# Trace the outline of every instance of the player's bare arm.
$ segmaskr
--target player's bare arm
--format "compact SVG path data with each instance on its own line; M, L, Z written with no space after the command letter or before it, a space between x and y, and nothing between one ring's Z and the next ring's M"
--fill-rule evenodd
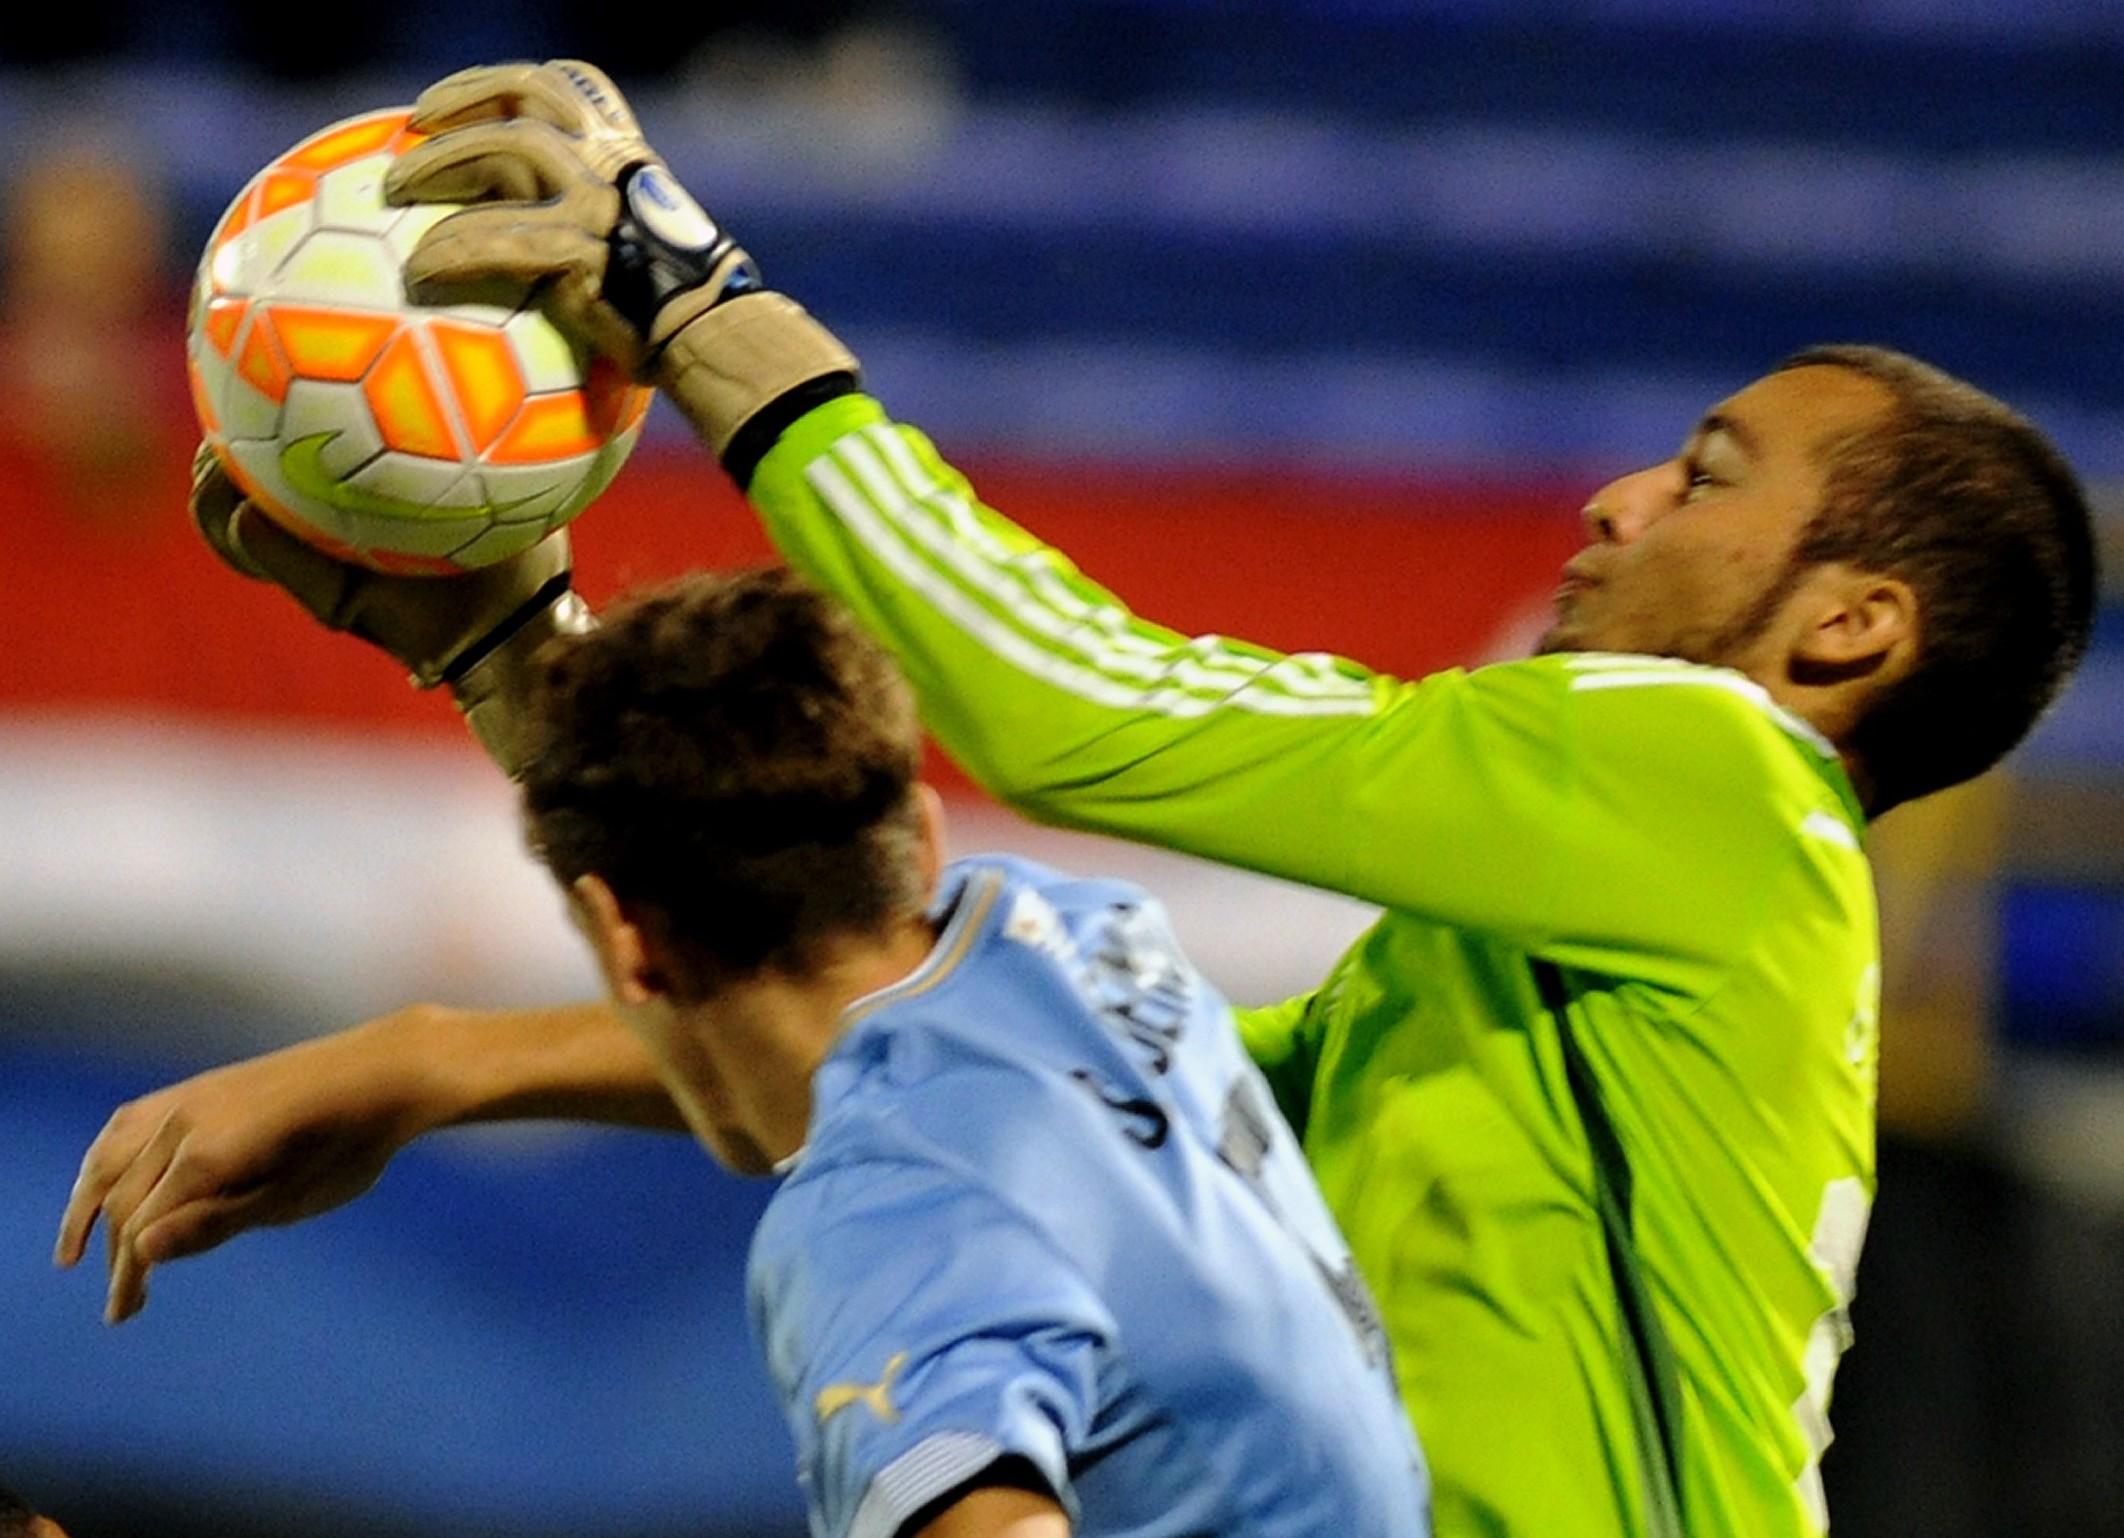
M1051 1496L1010 1487L985 1487L969 1493L919 1530L916 1538L1067 1538L1071 1530L1065 1511Z
M152 1266L209 1250L250 1229L294 1223L338 1207L369 1189L399 1150L429 1130L485 1120L550 1117L677 1131L684 1125L638 1042L605 1003L532 1010L464 1011L422 1004L350 1029L197 1075L120 1106L87 1150L61 1221L53 1258L62 1267L79 1263L99 1220L105 1225L109 1275L105 1318L118 1323L144 1308Z

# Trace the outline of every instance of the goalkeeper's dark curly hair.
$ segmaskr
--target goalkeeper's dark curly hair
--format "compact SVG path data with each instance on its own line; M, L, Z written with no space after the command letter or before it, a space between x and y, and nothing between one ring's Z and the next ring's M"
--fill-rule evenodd
M600 876L630 911L652 904L690 976L668 979L675 997L700 997L734 980L772 972L802 976L831 937L875 932L924 905L915 788L922 743L911 692L889 657L833 601L785 569L697 575L617 601L588 634L555 639L539 659L533 711L534 750L520 778L530 844L564 886L588 872Z

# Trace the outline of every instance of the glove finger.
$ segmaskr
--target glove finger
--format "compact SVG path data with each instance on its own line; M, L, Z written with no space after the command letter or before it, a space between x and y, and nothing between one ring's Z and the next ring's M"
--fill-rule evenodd
M266 579L266 574L236 545L230 528L244 502L244 495L223 466L218 455L207 442L202 442L195 454L192 484L188 504L195 526L216 556L241 574L256 579Z
M415 103L410 126L418 132L435 133L467 123L504 118L533 118L580 137L600 127L614 133L638 137L637 121L618 89L604 72L580 60L556 60L543 64L519 63L476 67L458 72L424 90Z
M522 61L503 64L476 66L460 70L429 86L416 98L409 124L416 132L434 133L472 122L507 118L519 115L519 105L524 99L527 81L542 69L541 65Z
M407 294L417 302L432 303L465 286L502 278L526 286L565 276L580 279L595 291L608 255L605 241L561 210L539 205L499 205L470 208L441 220L418 241L402 265Z
M551 124L521 119L467 124L410 147L393 159L383 183L385 202L395 205L424 202L541 201L595 179L584 165L576 144Z
M568 92L578 122L588 119L600 123L609 134L640 139L640 129L635 115L617 86L603 70L582 60L557 59L548 62L538 79L541 86L550 85Z
M455 662L525 610L547 584L571 570L571 546L562 530L502 562L453 575L395 576L344 563L309 546L248 503L236 526L242 543L275 582L287 589L319 622L371 642L408 667L421 687L431 687L447 679Z
M203 484L212 476L218 475L226 479L219 454L208 440L203 439L196 447L192 467L192 493L197 498Z
M416 245L402 266L406 292L415 303L515 302L495 297L504 291L531 291L539 308L564 333L634 376L643 365L643 342L630 323L603 301L602 284L610 251L606 243L563 212L544 205L497 205L466 210L438 222Z
M254 504L246 501L238 507L227 528L236 551L262 575L288 592L305 610L331 629L345 629L349 604L365 572L329 556L287 531Z

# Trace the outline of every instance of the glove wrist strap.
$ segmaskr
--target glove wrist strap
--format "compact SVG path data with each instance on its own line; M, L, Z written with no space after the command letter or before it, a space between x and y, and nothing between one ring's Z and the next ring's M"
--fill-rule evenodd
M861 370L854 355L800 306L780 293L763 291L703 305L688 295L660 317L650 339L655 356L654 380L688 420L703 441L741 482L749 480L752 465L734 468L728 453L746 425L786 396L824 381L838 382L844 390L857 388Z
M513 780L521 770L531 752L529 704L533 679L532 661L545 642L558 635L583 633L596 627L595 617L562 573L547 584L512 624L498 629L501 638L460 669L450 681L454 702L483 749Z
M622 211L608 238L608 259L602 290L605 301L643 337L648 338L660 313L677 296L702 289L712 303L761 288L759 274L750 259L659 163L651 159L627 168L617 179Z

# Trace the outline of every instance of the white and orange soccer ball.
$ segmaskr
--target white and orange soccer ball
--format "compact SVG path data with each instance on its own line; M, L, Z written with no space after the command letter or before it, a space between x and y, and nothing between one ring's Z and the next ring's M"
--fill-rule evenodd
M255 503L292 533L341 558L391 572L445 574L505 560L569 521L611 482L638 439L651 394L609 364L576 348L520 295L500 294L494 304L411 305L405 297L400 264L422 234L451 210L441 206L387 207L380 188L391 159L418 140L399 108L346 119L307 138L256 174L222 216L201 258L189 308L188 370L202 431L233 479Z

